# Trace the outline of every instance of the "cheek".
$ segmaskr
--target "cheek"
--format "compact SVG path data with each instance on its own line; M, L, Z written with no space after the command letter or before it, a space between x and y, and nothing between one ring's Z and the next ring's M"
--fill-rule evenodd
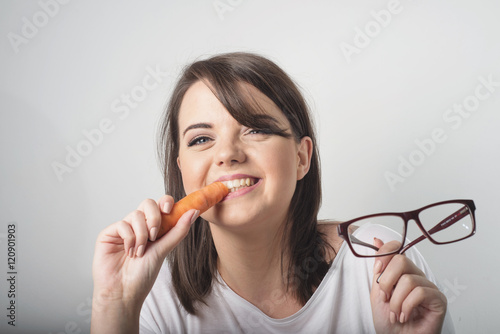
M205 183L206 170L205 163L199 159L194 160L188 156L180 156L179 160L181 168L180 167L184 187L186 194L190 193L201 188Z
M296 180L297 169L296 152L292 148L285 146L272 151L266 155L268 156L262 157L264 162L265 160L268 167L268 171L275 175L277 180L285 186L284 183L288 183L295 184Z

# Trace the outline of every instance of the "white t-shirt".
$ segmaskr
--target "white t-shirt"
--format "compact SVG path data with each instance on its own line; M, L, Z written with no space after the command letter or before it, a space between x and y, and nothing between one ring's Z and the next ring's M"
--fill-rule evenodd
M168 263L165 262L153 287L142 307L140 321L140 333L305 333L375 333L370 302L370 294L373 272L374 258L356 258L344 242L327 273L311 298L298 312L284 319L274 319L267 316L259 309L238 295L225 284L221 277L213 283L213 290L206 299L207 305L198 305L198 316L190 315L181 305L172 287ZM412 260L426 275L428 279L436 283L435 279L420 253L413 247L406 252L406 256ZM448 313L443 328L443 333L454 333L454 326ZM365 233L373 233L372 227L358 229L355 234L359 237ZM382 231L377 229L377 238L385 239L379 235ZM279 307L279 305L270 303L268 307Z

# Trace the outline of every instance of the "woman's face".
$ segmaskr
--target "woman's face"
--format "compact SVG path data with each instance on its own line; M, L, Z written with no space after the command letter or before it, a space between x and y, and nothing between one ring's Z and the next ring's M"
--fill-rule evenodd
M235 227L250 223L254 225L275 222L279 224L284 221L296 184L308 171L312 149L311 140L306 136L298 143L293 137L289 122L274 103L254 87L248 84L243 84L251 96L267 114L273 117L279 127L291 135L289 138L249 128L238 123L228 112L204 82L198 81L189 88L184 97L180 108L178 121L180 134L178 164L181 171L185 193L190 193L215 181L224 181L232 189L226 199L204 214L203 218L218 225Z

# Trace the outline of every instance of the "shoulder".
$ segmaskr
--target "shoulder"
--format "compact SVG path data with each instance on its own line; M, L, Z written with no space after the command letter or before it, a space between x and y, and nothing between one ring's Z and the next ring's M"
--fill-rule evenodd
M337 226L342 222L327 220L319 220L318 223L318 231L325 236L325 240L333 249L337 253L338 253L343 242L343 239L338 235L337 230ZM332 261L336 254L332 254L328 260Z

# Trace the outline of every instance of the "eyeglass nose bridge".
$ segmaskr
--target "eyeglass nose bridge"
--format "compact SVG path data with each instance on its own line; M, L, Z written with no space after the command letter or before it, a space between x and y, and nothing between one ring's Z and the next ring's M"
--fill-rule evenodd
M405 222L405 228L402 247L399 252L399 254L403 254L410 248L421 241L428 238L428 234L420 220L419 215L420 209L402 213L402 217ZM405 245L404 241L405 242L408 230L408 224L410 221L414 221L422 234L422 235Z

